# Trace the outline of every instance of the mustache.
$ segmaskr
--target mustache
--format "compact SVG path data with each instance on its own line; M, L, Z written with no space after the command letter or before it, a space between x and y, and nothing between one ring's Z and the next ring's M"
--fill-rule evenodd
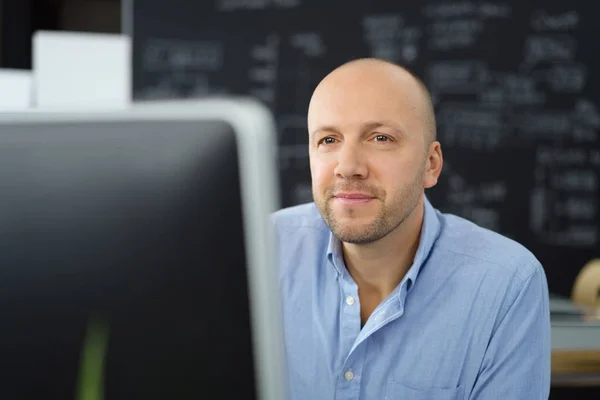
M332 187L327 190L327 197L333 197L339 193L358 192L362 193L367 194L376 198L380 198L382 196L382 192L379 188L369 185L362 183L354 183L352 184L338 184Z

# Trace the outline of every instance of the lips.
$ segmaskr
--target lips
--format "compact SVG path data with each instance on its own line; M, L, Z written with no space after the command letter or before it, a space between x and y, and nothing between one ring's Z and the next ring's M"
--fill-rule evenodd
M363 193L355 192L351 192L353 193L347 192L349 193L338 193L334 196L333 200L340 204L347 206L365 205L370 203L374 198L372 195Z
M339 193L334 196L335 197L340 199L351 200L369 200L375 198L371 195L362 193Z

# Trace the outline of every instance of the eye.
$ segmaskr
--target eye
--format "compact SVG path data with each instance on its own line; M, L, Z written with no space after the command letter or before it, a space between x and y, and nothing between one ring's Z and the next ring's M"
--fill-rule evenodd
M319 141L319 144L327 144L325 145L333 144L335 143L335 139L331 137L325 137Z
M377 135L374 137L374 141L379 142L391 141L390 140L390 138L388 136L384 135Z

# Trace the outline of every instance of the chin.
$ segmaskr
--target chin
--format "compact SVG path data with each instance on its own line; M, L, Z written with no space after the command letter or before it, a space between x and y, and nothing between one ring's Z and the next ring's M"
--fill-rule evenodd
M363 245L372 243L378 240L379 238L378 236L372 235L364 231L360 232L355 231L351 232L333 232L335 237L340 241L344 243L354 244L359 245Z
M369 243L373 241L374 234L373 223L360 223L356 222L350 223L338 223L333 226L332 232L340 241L348 243L361 244Z
M377 219L377 215L367 215L355 216L339 215L342 213L336 213L334 212L332 216L335 224L337 228L344 231L353 232L362 232L369 229L376 223Z

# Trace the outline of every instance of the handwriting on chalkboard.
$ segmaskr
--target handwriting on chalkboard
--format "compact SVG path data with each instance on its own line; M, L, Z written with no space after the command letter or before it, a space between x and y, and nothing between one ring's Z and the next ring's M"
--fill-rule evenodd
M531 194L531 204L530 227L538 236L541 241L555 245L577 247L593 245L596 241L600 232L597 225L594 221L598 218L599 205L597 200L600 182L599 169L594 167L594 159L596 150L579 147L562 147L546 145L538 147L536 154L536 183Z
M527 111L515 115L514 122L519 132L521 137L533 140L546 140L563 141L571 137L572 124L570 115L568 111L560 110L547 110L542 111Z
M144 99L162 99L179 98L184 94L188 97L198 97L210 94L223 94L228 92L226 88L211 84L210 74L218 72L224 65L224 44L218 41L206 40L190 40L150 38L143 43L142 50L141 67L145 72L154 77L153 83L146 86L137 94L137 98Z
M455 103L445 102L440 105L437 116L438 124L443 131L445 144L451 146L456 146L478 150L492 150L496 148L507 134L509 127L506 123L501 109L490 107L476 103Z
M249 77L253 82L272 83L276 79L276 75L277 71L271 67L266 66L262 67L255 67L249 70Z
M498 79L501 86L505 101L512 106L526 106L541 105L546 102L547 98L543 91L539 90L533 78L526 76L509 73L508 74L500 75Z
M455 1L457 2L442 2L426 5L423 9L423 15L429 18L443 19L465 17L469 17L473 16L483 18L501 17L505 18L510 17L512 10L511 5L507 3L490 2Z
M566 170L563 170L553 175L550 182L552 187L570 191L580 191L595 192L598 188L598 177L595 171L587 169L570 169Z
M338 1L319 9L314 2L299 0L215 0L206 17L207 31L193 25L177 30L165 23L161 32L177 39L157 39L149 35L139 41L141 51L135 51L137 74L142 73L143 87L136 90L136 98L158 98L234 92L251 95L266 102L274 112L278 125L279 167L286 183L285 206L311 200L306 124L306 108L315 84L341 61L359 57L377 57L406 65L422 77L430 91L436 112L438 135L447 155L441 184L433 191L434 203L491 229L530 239L537 245L583 248L599 244L600 232L600 111L596 86L598 66L594 56L594 37L600 30L593 22L593 14L581 3L538 2L534 5L512 0L433 0L419 3L387 2L369 6L364 2ZM326 22L337 8L351 15L335 14L344 30ZM146 16L146 31L163 16ZM470 167L489 163L490 173ZM175 16L176 11L165 6L163 13ZM529 218L512 221L513 213ZM224 38L214 40L216 31Z
M216 5L216 10L223 12L231 12L241 10L264 10L270 8L290 9L295 8L301 5L301 0L217 0Z
M428 32L430 36L428 43L428 48L432 50L448 51L453 49L472 46L475 43L477 35L483 31L483 21L475 19L460 19L462 20L438 21L431 23L428 27Z
M143 66L146 71L175 71L185 69L205 70L212 71L222 68L224 48L222 42L212 41L193 41L165 39L149 39L144 46Z
M563 194L541 186L537 186L532 191L530 199L530 229L537 235L539 240L549 244L565 247L585 247L595 245L598 241L599 231L595 221L598 216L598 208L597 195Z
M447 52L458 49L471 48L476 44L479 36L484 30L486 20L493 18L507 18L511 16L512 12L511 6L506 3L484 2L480 3L464 1L462 2L449 2L429 4L423 7L423 15L432 20L427 27L428 38L427 49L434 51Z
M400 14L386 14L382 15L367 15L362 19L363 36L370 49L370 56L385 59L394 62L398 62L410 65L417 59L419 54L418 47L418 41L422 35L422 30L415 26L407 25L404 17Z
M559 63L551 66L547 73L547 82L552 91L558 93L580 93L583 89L587 79L587 68L581 63Z
M290 35L290 43L293 47L297 48L302 49L305 54L310 57L321 57L325 55L327 50L325 46L321 36L316 32L302 32Z
M279 35L275 34L271 34L266 38L265 43L256 44L250 48L250 54L253 60L259 62L272 63L276 63L279 55L278 52L279 43L280 43Z
M597 150L592 150L590 151L589 160L591 166L598 168L600 168L600 149L595 149Z
M577 44L574 38L570 36L561 34L536 34L528 37L525 42L525 58L520 68L525 71L530 70L540 62L545 61L574 61L577 48Z
M400 38L401 29L404 24L404 17L400 14L385 14L381 15L371 15L363 17L363 25L365 37L371 40L394 40Z
M263 42L257 43L250 47L250 57L251 63L248 67L248 78L250 85L249 94L261 100L273 108L276 98L276 94L278 74L280 39L278 34L269 34Z
M578 143L584 143L595 142L599 139L598 130L600 127L600 114L594 104L584 99L579 99L572 110L565 109L536 111L528 111L514 114L512 120L518 132L522 135L520 137L531 140L544 140L563 141L568 139L573 140Z
M539 146L536 150L536 164L544 166L558 166L562 167L567 166L571 167L576 166L585 166L589 158L588 150L581 148L567 148L559 147Z
M447 163L444 167L444 172L448 177L448 182L449 188L446 197L446 201L452 212L462 215L474 222L489 229L496 230L500 230L500 214L498 210L498 205L503 203L506 198L508 190L507 183L502 180L497 180L478 183L474 183L468 182L466 178L458 173L454 168Z
M531 26L537 31L569 31L574 30L578 26L580 19L579 13L576 11L566 11L555 14L551 14L544 10L537 9L533 14L531 20Z
M600 113L597 106L591 101L587 99L583 98L579 98L576 103L573 112L573 118L578 122L583 125L597 129L600 129Z
M489 72L483 61L479 60L453 60L451 61L440 61L430 64L426 69L424 78L430 90L440 94L478 93L484 88L489 79Z
M529 22L532 29L524 38L522 63L516 68L496 70L485 58L456 57L462 51L473 54L487 28L489 19L510 17L512 8L466 1L431 3L423 8L423 14L431 20L426 30L428 54L442 54L443 59L433 58L425 67L424 79L435 99L438 128L445 146L471 150L479 154L485 151L492 153L501 146L513 147L526 146L536 151L536 180L530 196L530 228L542 243L560 246L581 247L593 245L598 239L598 205L594 203L600 191L599 150L588 145L600 141L600 115L595 102L583 96L591 72L588 66L576 59L579 45L574 35L580 19L579 12L568 11L552 13L539 9L532 14ZM448 187L445 199L448 208L490 229L500 229L499 207L506 198L508 181L502 180L474 183L451 168L446 174ZM567 96L559 106L554 105L556 95Z

